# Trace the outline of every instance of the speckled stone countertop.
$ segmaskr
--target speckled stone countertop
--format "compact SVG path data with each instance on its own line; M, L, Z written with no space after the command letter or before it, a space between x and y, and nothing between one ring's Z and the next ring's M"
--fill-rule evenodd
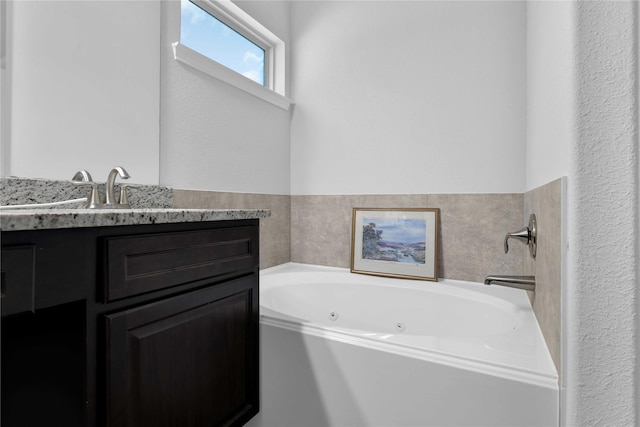
M5 210L0 211L0 230L5 231L40 230L49 229L96 227L132 225L195 222L267 218L271 215L269 210L261 209L223 209L219 210L199 209L152 208L154 209L33 209Z
M173 190L167 187L153 186L138 186L129 193L129 201L132 209L85 209L71 205L48 208L6 209L0 210L0 230L5 231L12 231L98 227L171 223L214 221L267 218L272 214L267 209L172 209ZM0 206L58 202L87 197L88 189L79 187L68 181L62 181L13 177L1 177L0 182ZM102 194L105 186L100 184ZM104 201L104 193L100 197Z
M88 188L75 185L69 181L11 177L0 177L0 205L14 205L56 202L88 197L90 192ZM139 185L129 188L129 204L134 208L168 208L172 207L173 192L171 188L159 186ZM105 200L104 189L104 183L98 183L101 200ZM116 183L114 194L119 194L119 183Z

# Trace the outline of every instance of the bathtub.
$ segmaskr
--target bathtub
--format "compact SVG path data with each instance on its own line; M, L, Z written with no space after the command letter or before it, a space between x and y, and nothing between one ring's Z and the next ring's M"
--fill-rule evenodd
M525 291L470 282L447 280L428 282L352 274L346 269L294 264L286 264L261 271L260 281L261 319L261 410L248 426L279 427L382 426L557 426L559 417L558 377Z

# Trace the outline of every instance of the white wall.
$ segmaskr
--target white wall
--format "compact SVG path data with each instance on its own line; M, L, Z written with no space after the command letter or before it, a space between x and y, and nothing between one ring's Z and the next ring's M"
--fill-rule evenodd
M291 132L292 194L435 193L522 192L525 188L525 134L526 22L524 2L323 2L292 2L293 95L295 103Z
M290 111L286 111L174 60L171 43L179 40L180 4L175 2L163 2L163 27L167 29L162 35L162 45L160 177L161 184L176 188L256 193L289 194L290 188L289 160L290 142ZM289 41L289 3L281 1L255 1L237 3L287 44Z
M10 75L10 116L6 122L10 127L10 135L3 134L3 173L17 176L59 179L70 179L75 171L84 168L89 170L96 181L105 181L109 169L120 164L127 169L135 183L158 184L159 159L158 135L159 99L159 58L160 6L158 2L138 1L127 2L99 1L82 2L74 1L16 1L9 4L7 17L10 21L8 71Z
M179 40L180 1L19 1L11 2L8 20L11 27L9 68L10 120L2 128L3 175L68 180L76 170L86 167L97 181L104 181L111 167L120 165L128 169L134 183L159 184L179 188L281 194L290 194L289 151L290 113L177 62L172 58L171 43ZM236 1L239 5L285 41L289 42L289 3L282 1ZM8 129L11 138L3 137Z
M568 425L638 425L640 412L638 373L638 299L640 295L638 272L639 242L636 238L640 224L638 208L638 101L637 96L638 26L635 1L615 2L577 2L575 6L576 39L575 50L576 72L576 137L570 144L570 171L568 183L568 209L569 237L566 330L570 332L566 342L567 399L566 416Z
M526 191L530 191L569 173L569 145L574 136L575 97L574 92L574 38L575 26L572 19L574 6L573 2L535 0L527 2L527 95Z

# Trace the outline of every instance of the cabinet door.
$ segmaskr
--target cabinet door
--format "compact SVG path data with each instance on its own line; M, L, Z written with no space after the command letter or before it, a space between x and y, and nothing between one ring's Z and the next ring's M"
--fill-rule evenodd
M106 420L110 427L137 426L177 426L208 427L222 425L241 425L258 412L258 277L254 275L217 285L118 313L106 316L107 337Z

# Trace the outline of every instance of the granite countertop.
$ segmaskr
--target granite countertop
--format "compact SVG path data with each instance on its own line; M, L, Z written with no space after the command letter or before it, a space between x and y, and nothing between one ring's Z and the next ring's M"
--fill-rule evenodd
M199 209L153 208L151 209L28 209L4 210L0 211L0 230L5 231L13 231L93 227L152 224L213 221L268 218L271 214L270 210L262 209L223 209L219 210Z

